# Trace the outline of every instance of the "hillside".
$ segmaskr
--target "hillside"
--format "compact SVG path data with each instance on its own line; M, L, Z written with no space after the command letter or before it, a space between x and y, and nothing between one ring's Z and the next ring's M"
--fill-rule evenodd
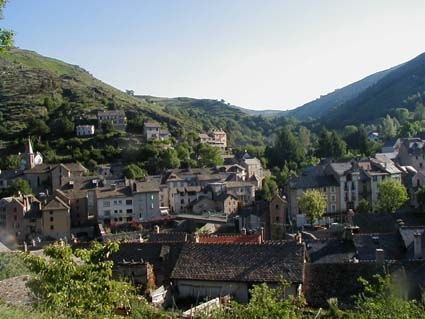
M0 55L0 72L2 76L0 83L0 108L2 124L10 136L24 132L30 118L47 118L54 113L62 113L75 118L90 118L94 116L97 110L112 108L124 109L128 111L136 111L153 118L177 125L179 125L179 120L167 114L159 107L142 100L130 96L96 79L83 69L77 66L68 64L58 60L42 56L34 52L13 48L4 55Z
M384 77L398 67L395 67L390 69L378 72L356 82L342 88L338 89L315 100L289 111L284 115L296 118L303 121L311 119L319 119L328 112L337 108L346 102L356 97L368 88L375 84Z
M273 133L275 126L270 123L271 119L264 119L258 116L250 116L244 111L236 107L230 106L223 101L203 99L179 98L160 98L148 96L131 96L95 78L88 72L80 67L40 55L35 52L16 48L12 48L4 55L0 56L0 123L1 140L10 141L27 135L32 121L37 118L43 120L47 125L51 126L55 119L66 118L77 124L81 123L94 122L97 110L112 109L123 109L130 121L135 116L159 121L164 127L168 127L176 137L183 131L201 132L213 127L220 127L227 130L231 146L250 144L263 144Z
M371 123L391 112L391 110L401 107L409 109L411 111L415 109L417 103L425 103L425 53L424 53L405 63L388 73L376 83L362 92L356 97L346 102L337 108L329 111L323 115L323 122L330 127L341 127L348 124Z

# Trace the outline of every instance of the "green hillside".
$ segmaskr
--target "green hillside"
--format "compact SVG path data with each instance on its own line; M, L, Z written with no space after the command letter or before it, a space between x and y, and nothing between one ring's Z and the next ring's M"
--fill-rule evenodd
M356 82L342 88L338 89L315 100L289 111L283 115L294 117L303 121L310 119L319 119L330 111L336 109L346 102L356 97L368 88L375 84L397 67L395 67L384 71L378 72Z
M323 122L330 127L341 127L348 124L371 123L384 116L391 113L395 108L406 108L412 112L418 104L423 104L425 101L425 53L424 53L393 70L376 83L365 90L356 97L348 101L337 108L329 111L323 116Z
M43 137L49 142L57 130L54 123L59 119L64 119L75 124L84 123L95 123L97 110L120 109L125 110L128 120L136 119L140 124L140 119L154 119L169 129L176 138L191 131L198 133L217 126L227 131L231 147L249 144L262 145L270 139L276 129L276 124L272 118L259 116L252 116L243 110L218 100L179 98L160 98L148 96L133 96L112 87L93 77L90 73L78 66L68 64L59 60L42 56L32 51L13 48L0 57L0 72L2 76L0 82L0 139L7 142L30 135L34 120L40 120L51 128L51 133ZM139 125L132 133L141 133ZM286 120L279 120L280 125Z

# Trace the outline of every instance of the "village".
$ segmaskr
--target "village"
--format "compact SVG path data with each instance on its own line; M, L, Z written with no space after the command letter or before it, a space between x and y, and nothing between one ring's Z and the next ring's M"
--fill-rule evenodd
M36 251L53 242L67 243L75 247L86 247L91 240L120 242L119 251L112 255L114 276L127 279L156 305L166 307L177 305L182 308L216 298L227 296L241 303L248 302L250 289L257 283L279 284L282 278L289 284L284 294L296 296L303 294L310 307L324 307L329 298L337 298L341 307L352 307L351 297L362 290L358 277L370 279L377 274L388 274L402 280L406 298L419 298L425 279L421 270L425 265L424 216L415 193L425 184L425 142L420 136L389 141L374 157L337 161L330 158L322 159L318 165L306 167L300 174L291 176L285 188L278 190L269 201L256 196L262 189L264 179L272 174L259 160L246 152L238 157L228 152L226 132L213 127L208 132L199 135L199 141L220 149L224 165L204 168L168 169L159 175L150 175L137 179L125 178L116 165L101 165L94 176L80 163L43 164L43 155L33 148L30 137L22 148L20 169L0 171L0 189L7 189L19 179L28 181L33 194L18 194L0 199L0 231L3 248ZM394 179L404 184L409 194L409 202L395 213L381 212L377 206L379 184L386 179ZM318 190L326 200L326 208L322 217L314 224L300 208L298 198L308 190ZM170 139L170 132L154 121L146 121L143 134L146 141ZM120 111L103 111L98 113L99 129L103 121L110 121L116 128L125 130L126 122L125 113ZM89 136L95 134L95 125L76 126L76 136ZM368 211L359 211L361 201L367 203Z

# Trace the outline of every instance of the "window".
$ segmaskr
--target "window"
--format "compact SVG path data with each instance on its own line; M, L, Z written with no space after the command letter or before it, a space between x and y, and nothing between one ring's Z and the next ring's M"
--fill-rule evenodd
M127 209L126 212L128 214L132 214L133 213L133 209Z
M54 230L54 225L51 225L50 228L50 230Z
M54 220L54 218L52 217L50 217L50 222L53 222Z
M334 213L336 212L336 205L335 204L331 204L331 212Z
M332 193L331 197L331 201L334 202L336 201L336 195L333 195Z
M279 209L279 205L277 203L275 206L276 209Z
M118 200L118 204L121 205L122 205L122 200Z
M49 214L52 215L53 215L53 211L49 211Z
M111 211L109 210L105 210L104 213L105 216L110 216Z
M184 204L185 202L185 200L183 199L181 199L181 204Z
M336 187L335 186L331 186L331 192L334 193L336 192Z
M132 200L126 200L126 205L132 205Z
M419 163L419 167L422 168L423 168L423 163Z
M116 201L115 199L113 202L114 205L117 205L118 203L117 199Z
M277 216L275 218L276 223L279 223L280 222L280 218L281 217Z
M104 201L103 203L103 207L110 207L110 201Z

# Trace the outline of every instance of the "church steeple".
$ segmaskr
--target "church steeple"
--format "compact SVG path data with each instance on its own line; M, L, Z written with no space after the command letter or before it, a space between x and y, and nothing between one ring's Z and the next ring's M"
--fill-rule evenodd
M28 168L32 168L35 167L35 155L33 151L32 143L31 142L30 137L28 137L28 139L26 147L27 162Z

